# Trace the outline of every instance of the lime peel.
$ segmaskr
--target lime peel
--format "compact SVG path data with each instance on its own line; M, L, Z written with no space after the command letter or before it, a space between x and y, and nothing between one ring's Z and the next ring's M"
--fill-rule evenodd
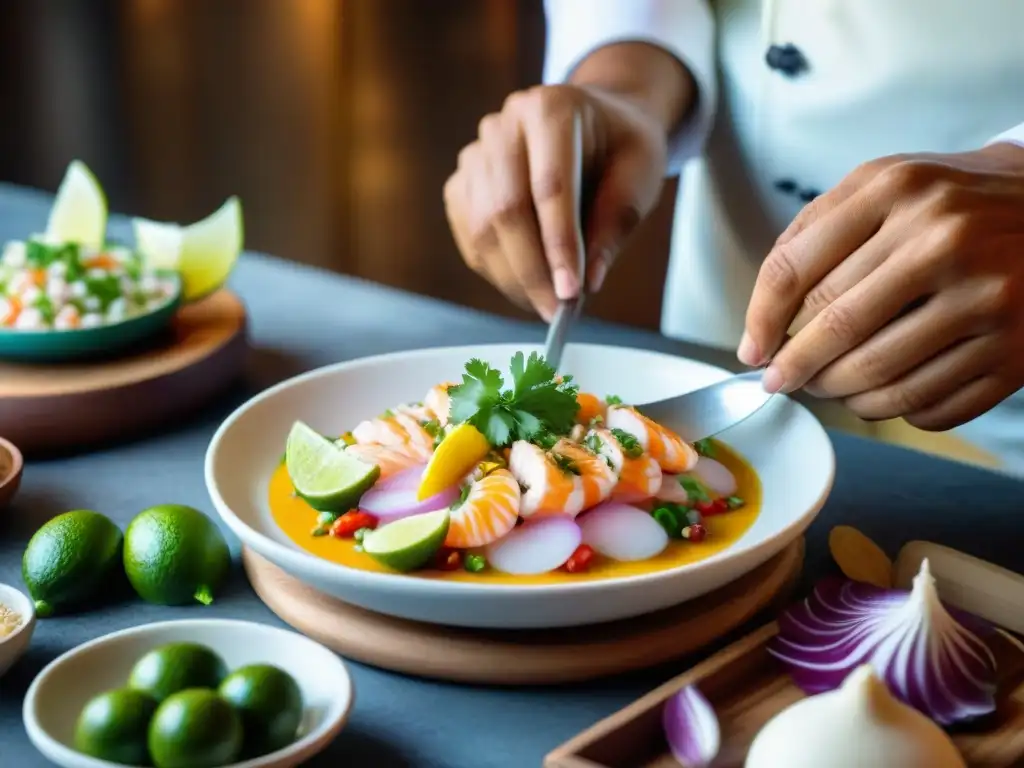
M366 534L362 541L363 550L380 563L396 571L405 572L417 569L428 563L443 546L450 524L450 512L446 508L397 520Z
M296 493L317 511L344 512L355 506L362 495L371 488L380 476L379 466L365 462L339 448L334 442L320 434L303 422L297 421L293 425L287 440L285 455L286 468Z

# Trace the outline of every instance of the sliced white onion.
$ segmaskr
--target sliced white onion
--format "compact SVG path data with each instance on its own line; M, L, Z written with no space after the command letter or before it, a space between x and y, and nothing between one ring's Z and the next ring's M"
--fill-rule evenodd
M636 561L648 559L657 555L667 547L669 540L667 532L649 513L636 507L618 502L607 502L595 507L577 519L583 535L583 542L604 556L620 561Z
M417 501L417 493L426 464L411 467L378 482L362 496L359 505L360 509L373 515L382 523L390 522L403 518L448 507L458 499L460 491L457 485L443 491L423 501Z
M485 553L488 563L499 571L515 575L530 575L548 572L561 567L575 551L581 542L582 535L579 527L570 515L553 515L528 520L523 524L515 528L502 538L488 546Z
M721 496L730 496L736 493L737 487L737 480L731 471L721 463L713 459L701 456L691 473L699 479L711 490Z
M680 475L674 474L663 474L660 488L654 498L664 501L680 504L685 504L688 500L688 494L682 486L680 482Z

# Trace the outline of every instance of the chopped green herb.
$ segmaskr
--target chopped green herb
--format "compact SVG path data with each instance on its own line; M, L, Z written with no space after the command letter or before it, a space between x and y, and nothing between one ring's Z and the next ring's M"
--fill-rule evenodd
M394 411L391 409L387 409L382 413L381 418L393 418L395 415Z
M121 286L119 278L114 275L108 274L100 277L86 277L85 282L88 293L99 300L104 310L113 302L121 296Z
M40 294L32 304L40 313L45 321L49 324L53 323L56 316L56 312L52 301L46 294Z
M321 526L315 526L311 532L312 536L317 537L321 537L328 534L328 528Z
M372 529L367 527L363 527L358 529L354 532L353 537L355 541L361 543L365 537Z
M605 399L606 404L610 406L618 405L622 405L623 403L622 399L616 395L608 395Z
M681 537L681 533L682 525L677 515L667 506L660 506L652 511L653 518L662 526L670 538L677 539Z
M714 458L716 450L713 442L711 438L704 438L694 443L694 447L698 454L710 458Z
M567 375L556 381L555 371L538 353L532 353L528 359L520 352L512 357L510 369L513 385L512 390L503 390L504 381L500 372L479 359L470 360L466 365L462 383L449 388L451 421L456 424L467 422L474 425L494 447L503 447L517 440L531 440L544 431L559 435L568 433L574 424L579 405L577 401L578 388Z
M584 439L583 444L587 449L596 454L600 454L604 444L600 437L596 434L588 434Z
M626 456L630 458L639 458L643 453L643 449L637 440L635 436L618 428L614 428L610 430L617 440Z
M590 421L589 426L592 428L596 428L601 426L604 422L604 418L600 414L596 414Z
M64 243L57 245L51 245L33 240L26 242L26 261L29 266L35 268L45 268L59 261L69 262L78 260L79 249L76 243Z
M334 513L324 511L326 512L320 512L317 517L317 523L321 526L328 526L334 522L335 522L338 516Z
M459 498L453 502L450 508L454 510L458 508L466 502L471 491L472 485L468 483L461 487Z
M575 461L566 456L558 454L552 454L555 465L564 472L579 475L580 471Z
M464 558L464 569L469 572L476 573L482 572L487 566L486 560L483 555L473 554L467 554Z
M731 496L726 499L726 502L730 509L734 510L743 507L745 504L744 500L740 497L736 496Z
M541 432L531 440L533 443L544 450L551 450L558 440L557 436L549 432Z
M701 483L692 477L682 476L679 479L680 486L686 491L688 497L691 501L698 502L710 501L710 495Z
M442 427L440 423L437 419L432 419L421 422L421 425L428 434L436 438L442 433Z

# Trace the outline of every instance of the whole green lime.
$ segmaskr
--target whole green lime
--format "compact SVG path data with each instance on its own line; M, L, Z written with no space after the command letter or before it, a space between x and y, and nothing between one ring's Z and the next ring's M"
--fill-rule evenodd
M148 734L148 746L151 758L157 768L214 768L235 762L240 757L243 740L243 731L240 716L228 702L209 689L188 689L174 694L161 703L150 723Z
M124 568L131 585L142 598L153 603L165 605L183 605L195 601L208 605L230 569L230 552L223 536L212 520L196 509L181 505L161 505L143 511L132 520L125 532L124 543Z
M303 701L301 691L295 680L285 671L275 666L266 664L257 664L240 668L231 673L220 685L219 694L235 708L241 716L244 733L243 757L250 758L260 756L288 746L295 740L303 712Z
M90 510L74 510L54 517L37 530L30 540L24 552L22 562L22 577L35 604L37 614L41 617L50 616L57 612L78 607L94 598L105 587L116 581L121 582L120 567L123 539L120 529L106 516Z
M156 701L141 691L119 689L101 693L90 700L82 710L77 721L74 740L75 749L86 755L108 761L130 765L149 765L148 734L150 721L158 706Z
M129 688L144 692L160 703L178 691L194 688L216 689L227 674L227 668L220 656L205 646L193 643L182 642L164 645L149 651L137 661L130 673L128 683Z

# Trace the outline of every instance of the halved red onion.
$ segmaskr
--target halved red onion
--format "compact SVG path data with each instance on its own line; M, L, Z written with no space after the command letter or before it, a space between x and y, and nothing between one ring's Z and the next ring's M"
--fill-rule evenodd
M695 686L691 685L682 689L668 700L663 709L662 723L666 739L675 760L684 768L704 768L712 763L719 752L721 744L720 724L711 704Z
M786 611L779 620L779 631L767 650L785 664L795 683L809 695L838 688L850 673L863 664L871 664L893 695L943 725L991 713L995 709L996 665L994 654L981 637L992 629L977 617L947 610L941 602L926 559L910 590L886 589L841 578L829 578L819 583L810 597Z
M682 486L680 482L681 475L667 473L662 475L662 480L660 488L654 497L658 500L680 504L684 504L688 502L688 494Z
M363 495L359 503L359 508L377 517L382 524L403 518L448 507L459 498L460 491L457 484L423 501L417 501L417 492L426 464L408 468L377 482L372 488Z
M645 560L657 555L667 547L669 540L667 532L648 512L624 503L610 501L598 505L576 519L582 531L582 541L601 554L618 561L632 561Z
M528 520L486 548L485 555L490 565L499 571L515 575L532 575L552 571L562 566L575 551L581 542L581 530L570 515L552 515Z
M711 490L721 496L732 496L737 490L737 480L731 471L719 461L701 455L694 469L690 473L698 478Z

